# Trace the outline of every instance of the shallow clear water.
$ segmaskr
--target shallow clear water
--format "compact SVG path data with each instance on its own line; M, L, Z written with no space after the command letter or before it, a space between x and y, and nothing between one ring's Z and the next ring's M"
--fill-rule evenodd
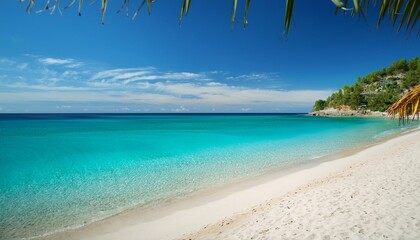
M231 180L256 175L290 162L309 161L316 157L372 142L396 131L401 131L396 122L384 119L340 118L321 118L296 115L122 115L99 114L79 115L50 115L0 115L0 238L17 238L38 236L67 228L73 228L117 213L127 209L182 196L208 186L225 183Z

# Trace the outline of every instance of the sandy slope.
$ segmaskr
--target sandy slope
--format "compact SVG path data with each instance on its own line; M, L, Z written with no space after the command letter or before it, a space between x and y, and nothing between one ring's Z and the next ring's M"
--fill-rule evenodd
M350 160L354 162L351 166L334 173L329 176L305 185L294 191L261 204L246 212L228 217L216 224L208 226L196 233L184 237L188 239L351 239L420 239L420 130L365 150L355 155L339 160L344 161Z

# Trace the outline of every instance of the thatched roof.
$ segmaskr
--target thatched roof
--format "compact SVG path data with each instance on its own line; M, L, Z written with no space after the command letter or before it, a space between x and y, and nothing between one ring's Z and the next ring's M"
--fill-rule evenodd
M409 122L411 115L411 120L414 120L417 115L417 119L419 119L419 114L420 108L419 110L420 94L420 85L415 86L410 92L406 93L403 97L396 102L387 109L387 113L393 117L391 118L395 118L396 114L397 116L398 114L400 123L402 122L404 124Z

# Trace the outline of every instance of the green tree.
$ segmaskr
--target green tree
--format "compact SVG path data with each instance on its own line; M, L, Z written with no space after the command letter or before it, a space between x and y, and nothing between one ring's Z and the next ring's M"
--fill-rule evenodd
M313 107L313 111L317 111L325 109L325 108L327 105L326 106L326 101L325 101L321 99L320 99L316 101L315 102Z
M352 91L352 87L350 87L347 85L346 84L343 88L343 104L344 104L350 101L350 99Z
M405 59L401 59L401 60L393 62L391 66L387 69L387 73L388 75L400 73L405 72L409 70L409 66L406 60Z
M393 95L392 93L386 92L384 93L380 93L371 98L368 99L368 107L370 110L377 111L384 111L392 104L397 101L400 97L399 95Z
M340 88L337 95L336 104L339 106L344 104L344 97L343 90L341 89Z
M416 57L407 62L405 59L393 62L390 67L377 71L371 73L363 77L358 77L355 84L348 86L346 85L341 89L334 93L326 99L325 106L337 108L341 105L345 105L349 106L353 109L356 109L363 104L366 104L368 109L378 111L385 111L389 106L400 98L404 92L414 88L420 84L420 58ZM397 73L401 73L403 76L393 76ZM317 107L320 105L318 102Z
M410 89L420 84L420 74L418 72L420 71L411 71L403 78L402 83L404 88L409 89Z
M416 71L419 67L420 69L420 58L414 58L410 60L409 65L409 69L412 71Z
M361 94L363 90L363 88L360 84L356 83L353 87L353 91L351 93L350 98L347 104L347 105L351 106L352 109L357 109L361 104L363 102L363 98Z

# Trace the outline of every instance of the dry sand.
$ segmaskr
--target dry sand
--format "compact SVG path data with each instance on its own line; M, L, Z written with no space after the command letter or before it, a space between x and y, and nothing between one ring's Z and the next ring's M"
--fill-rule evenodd
M406 135L400 136L347 157L314 164L242 183L197 196L151 212L134 211L127 214L122 214L77 230L61 233L47 238L56 239L234 239L387 239L420 239L420 131L415 131Z
M187 237L187 239L420 239L420 131L399 137L368 149L355 155L338 161L358 160L355 164L327 177L301 187L285 196L273 199L256 207L249 212L227 218L220 222Z

